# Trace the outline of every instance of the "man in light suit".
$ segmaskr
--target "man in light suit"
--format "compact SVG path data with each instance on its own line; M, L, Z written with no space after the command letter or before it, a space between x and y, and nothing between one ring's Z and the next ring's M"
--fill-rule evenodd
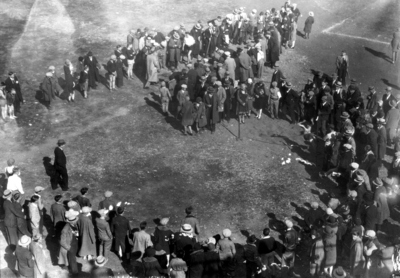
M58 184L60 184L61 187L63 191L67 191L69 189L68 186L68 174L66 166L67 163L65 154L64 153L63 147L66 143L63 139L59 139L57 143L58 146L55 148L54 152L55 156L54 165L56 172L56 180Z

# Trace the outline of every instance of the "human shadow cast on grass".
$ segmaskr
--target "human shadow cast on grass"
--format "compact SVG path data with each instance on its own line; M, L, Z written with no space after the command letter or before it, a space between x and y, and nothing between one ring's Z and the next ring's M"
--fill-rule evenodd
M391 58L392 57L389 57L386 53L379 51L373 49L368 47L364 47L364 49L376 57L377 57L390 62L392 61Z
M397 90L400 90L400 87L394 84L389 82L387 79L383 78L381 79L384 84L393 88Z
M46 175L48 175L50 178L50 183L53 190L57 189L57 182L55 178L55 176L56 172L54 167L52 163L51 165L51 158L49 157L43 157L43 165L45 169Z
M169 115L165 117L166 122L171 125L174 129L181 131L182 131L182 126L180 122L174 117ZM157 111L162 115L165 116L165 114L162 110L162 108L160 104L153 100L151 100L147 97L145 97L146 104L153 108ZM153 92L152 94L154 94Z

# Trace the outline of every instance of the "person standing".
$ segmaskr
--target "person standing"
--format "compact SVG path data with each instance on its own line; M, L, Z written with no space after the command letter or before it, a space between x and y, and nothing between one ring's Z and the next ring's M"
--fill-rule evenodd
M153 246L153 244L151 240L151 236L145 231L147 227L147 221L146 223L145 221L140 223L140 231L135 232L133 235L133 248L132 252L140 258L142 258L144 255L146 249Z
M79 234L77 224L79 212L72 210L70 210L65 213L65 217L67 221L61 232L60 243L60 251L58 260L58 264L61 265L69 266L71 274L78 274L79 272L77 263L76 259L76 255L78 250L78 240L77 238Z
M83 206L81 210L83 212L79 216L78 223L77 221L77 226L79 233L79 250L78 255L83 258L89 260L93 259L91 258L96 255L96 239L95 234L94 227L91 215L92 208L87 206Z
M31 238L25 235L21 237L22 238L18 241L18 245L15 251L15 255L18 262L18 269L20 276L20 277L33 278L34 276L34 269L35 265L32 253L29 249L29 246L31 242Z
M46 277L46 269L47 259L42 242L42 237L39 235L37 235L33 237L30 245L29 248L32 254L34 262L34 277L37 278Z
M22 186L21 176L20 178L21 173L19 167L17 166L16 165L13 169L13 174L8 177L7 182L7 189L9 190L13 193L18 191L20 194L24 194L25 193Z
M55 95L56 89L51 79L53 75L51 72L47 72L46 75L43 80L40 88L43 93L43 99L45 103L45 104L50 111L51 108L51 102L54 98L55 100Z
M88 98L89 82L89 67L86 65L85 65L83 70L80 72L79 81L80 89L83 93L84 94L84 98L86 99Z
M296 254L295 255L297 244L298 244L299 236L296 230L294 230L292 221L288 220L285 220L285 224L287 228L284 235L284 240L283 244L285 248L285 250L283 254L282 255L282 267L284 267L288 268L288 276L293 275L295 258Z
M310 35L312 29L312 25L313 25L315 21L314 20L314 14L311 10L309 13L309 15L305 22L304 29L304 37L305 39L309 39L309 35Z
M261 259L262 264L268 267L274 262L275 251L277 246L276 245L275 239L271 236L270 235L270 228L266 227L263 231L262 237L261 238L258 243L258 253Z
M389 147L390 146L394 143L394 139L396 136L400 120L400 110L396 108L397 104L396 100L391 100L389 104L391 109L387 111L385 119L386 119L387 135L387 139Z
M102 209L97 212L101 216L98 218L96 218L96 225L99 241L100 239L99 255L101 255L107 258L111 249L113 236L110 229L109 223L105 219L108 212L108 210L104 209Z
M230 236L231 238L232 233L230 229L224 229L222 232L222 236L220 240L218 242L216 246L216 249L219 254L220 259L221 263L221 267L222 273L225 275L222 277L231 277L235 269L235 263L234 258L236 254L236 249L234 243L231 239Z
M327 103L327 97L325 96L324 95L321 99L321 104L319 108L318 115L316 119L317 123L317 131L318 133L320 129L322 133L322 137L326 135L326 126L329 119L329 117L331 113L331 108L330 104Z
M170 69L173 65L176 69L178 67L178 63L180 60L181 51L182 45L179 34L175 32L172 36L168 42L169 58L169 65Z
M387 134L386 130L384 126L385 122L385 119L378 119L377 124L377 147L378 152L376 158L383 161L386 153L387 141Z
M109 80L109 90L111 91L115 89L115 83L117 67L116 64L116 55L112 54L110 59L107 63L107 68Z
M159 79L158 78L158 74L159 66L158 61L156 56L156 52L154 48L151 48L146 58L146 69L147 67L146 76L146 83L144 87L148 89L148 86L153 84L158 83Z
M90 50L84 60L84 65L87 66L88 66L88 86L91 88L96 89L97 87L96 81L97 82L101 81L100 80L99 68L100 66L96 58Z
M41 234L40 228L41 228L42 217L39 206L39 201L40 197L37 195L33 195L30 200L29 207L29 214L30 224L33 236L38 235L36 234Z
M349 60L348 56L344 50L343 50L340 56L337 57L336 62L336 66L337 74L341 81L344 86L346 85L346 78L348 74Z
M116 216L112 219L110 228L112 233L114 234L114 250L118 255L121 261L128 262L129 258L128 247L130 246L129 241L130 227L129 220L123 216L125 209L124 207L118 207Z
M198 218L196 218L193 214L194 208L191 206L190 206L185 209L186 217L181 221L181 225L186 224L190 224L192 228L195 235L196 236L198 237L200 233L200 226Z
M23 98L19 81L15 73L13 72L9 72L8 77L5 81L6 90L10 92L13 88L16 92L14 104L15 111L16 113L20 113L20 111L21 103L25 103L25 101Z
M244 124L244 120L245 116L248 111L248 100L249 96L248 96L245 83L241 83L239 88L238 88L236 92L237 108L237 112L240 124Z
M290 21L289 36L289 46L292 50L293 49L295 48L295 44L297 35L297 22L296 18L292 17L290 17Z
M66 81L64 90L68 95L68 100L70 103L70 101L74 102L75 96L75 84L74 79L72 74L73 72L73 66L70 60L67 59L65 62L63 69L64 69L65 83Z
M226 72L229 72L229 76L234 79L235 79L235 70L237 65L236 64L235 60L231 57L231 53L228 51L227 51L223 54L225 54L226 58L224 62L224 65Z
M118 56L115 65L116 63L116 72L115 85L119 88L123 87L124 68L124 64L125 56L121 54L121 55Z
M5 212L4 224L7 236L6 235L7 242L14 251L18 241L18 225L17 218L20 218L21 220L25 220L25 217L22 211L16 209L12 202L12 194L10 190L6 189L3 193L3 200L4 198L3 204L4 214Z
M386 117L389 110L393 107L397 108L397 101L395 97L392 93L392 87L388 87L386 88L385 89L386 93L382 96L383 105L382 106L383 111Z
M376 156L378 159L378 146L377 139L378 141L378 136L375 130L374 131L374 127L371 123L367 123L369 124L366 124L366 144L371 146L371 149L372 151Z
M55 148L54 152L55 156L54 163L54 167L56 171L56 180L57 184L60 184L61 188L63 191L67 191L69 189L68 184L68 172L66 167L67 163L66 157L63 149L66 143L64 139L59 139L57 143L58 146Z
M374 196L374 200L377 205L378 211L377 221L376 226L376 231L380 230L382 225L390 216L390 212L389 207L387 201L387 191L386 187L383 186L383 182L378 177L374 183L376 186L376 188Z
M26 235L30 237L33 235L28 231L27 223L25 219L20 217L17 217L17 227L18 237L19 239L22 235ZM16 211L22 213L20 214L24 215L23 211L24 211L21 204L22 200L21 194L19 192L15 192L13 193L12 202L13 206Z
M169 103L172 99L170 92L168 88L166 88L166 84L165 81L162 81L161 83L159 93L160 91L160 99L163 113L167 116L168 116L168 111Z
M220 103L219 96L218 98L217 90L211 86L207 88L207 92L204 97L204 102L206 106L206 114L208 122L208 125L211 130L212 135L215 132L216 128L216 124L219 120L218 108Z
M182 118L181 123L184 128L183 133L183 135L188 135L186 134L193 135L193 133L191 127L193 124L193 117L195 112L194 109L193 104L190 100L190 96L186 96L185 102L183 103L181 112L182 116Z
M62 195L57 195L54 197L55 203L54 202L51 206L50 211L50 216L53 222L54 229L54 233L53 237L56 237L58 241L62 229L65 224L66 220L65 215L66 210L62 202Z
M393 33L393 37L391 42L392 54L392 64L394 64L397 60L397 54L400 49L400 28L398 28L396 32Z
M202 29L201 25L198 23L196 23L192 29L190 33L190 34L194 39L194 44L192 47L192 55L193 57L197 57L200 53L201 49Z
M239 57L240 65L240 82L245 82L250 78L253 76L252 70L251 65L252 67L252 62L250 56L246 53L248 52L244 51L240 48L238 48L239 53L240 53Z
M354 230L351 231L352 236L352 240L350 248L350 261L351 275L356 278L360 278L363 277L364 271L364 264L363 247L362 236L358 231Z
M377 111L378 107L378 103L377 94L374 86L369 86L368 91L369 91L369 95L367 97L367 103L366 108L369 112L376 111Z
M218 108L219 115L219 119L220 123L223 119L224 113L224 104L226 100L226 92L223 86L221 81L217 81L215 84L217 85L217 91L218 97L220 101Z
M319 277L321 270L325 254L324 249L324 245L321 234L320 232L312 228L311 232L312 244L310 252L310 274L314 277Z

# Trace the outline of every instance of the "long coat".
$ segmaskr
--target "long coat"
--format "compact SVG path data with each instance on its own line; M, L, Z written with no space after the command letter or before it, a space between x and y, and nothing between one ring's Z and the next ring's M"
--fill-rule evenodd
M371 149L373 153L377 156L378 152L377 151L377 142L378 136L376 132L372 129L366 136L367 142L367 144L371 146Z
M386 125L387 133L389 141L393 140L396 134L396 130L398 127L400 119L400 113L399 109L393 108L389 110L386 115Z
M279 35L278 31L274 30L271 34L271 37L268 42L268 60L272 63L270 64L274 65L276 61L279 61L280 49L280 42Z
M235 60L233 58L229 57L225 60L224 64L226 71L230 73L229 74L230 78L235 79L235 70L237 66Z
M188 100L184 102L182 108L182 117L181 124L184 126L191 126L193 123L194 114L195 112L193 108L193 103L189 100Z
M194 117L194 121L199 123L198 124L199 128L201 128L207 125L206 110L205 106L203 102L200 102L198 108L195 103L194 106L194 113L195 111Z
M304 27L304 32L307 33L311 33L312 27L312 26L314 23L314 17L312 16L310 16L306 19Z
M248 78L252 78L253 77L251 65L252 65L252 62L250 57L246 52L242 52L239 57L240 63L240 81L243 82L247 81Z
M157 57L153 54L148 54L146 60L146 66L147 68L146 75L148 82L158 82L158 72L157 74L158 62Z
M78 248L78 241L72 230L71 226L68 222L64 227L61 233L60 244L60 251L58 260L58 264L61 265L69 266L70 264L69 255L71 255L75 256Z
M182 46L181 40L177 40L173 38L171 38L168 43L169 57L169 61L172 62L178 62L180 59L181 50Z
M350 252L350 260L351 274L354 276L359 275L363 275L364 271L364 263L363 248L363 244L361 240L358 240L354 241L354 239L351 243Z
M324 246L322 239L317 239L313 241L310 252L310 263L316 264L317 266L317 271L320 270L325 255Z
M382 127L377 130L378 139L377 137L378 150L377 157L377 158L383 160L384 158L386 153L387 137L386 131L385 127Z
M390 212L387 201L387 192L385 187L383 186L379 186L381 187L377 187L375 192L374 199L377 204L378 211L377 220L377 224L381 225L382 224L384 220L388 219L390 216Z
M398 31L393 33L393 37L391 43L392 50L393 52L397 52L400 48L400 31Z
M51 79L51 78L46 76L43 80L41 84L41 90L42 90L44 94L43 95L44 101L49 102L53 99L55 99L55 87Z
M219 117L218 108L220 105L220 101L216 89L215 92L211 95L207 93L204 97L204 102L206 106L206 117L210 124L215 124L219 121ZM211 105L210 107L208 106Z
M79 251L78 256L83 257L89 255L95 255L96 253L96 241L94 227L93 223L91 218L85 215L81 214L77 223L78 228L79 232Z
M96 58L97 57L92 56L92 60L87 56L86 56L84 61L84 65L87 65L89 69L88 74L88 82L89 86L93 88L94 87L96 86L96 81L100 81L100 76L98 68L98 62Z
M118 215L112 219L110 228L112 233L113 233L115 238L114 241L114 249L118 254L121 247L121 251L124 255L126 251L126 247L129 245L128 234L129 230L130 232L130 226L129 221L125 217L121 215Z

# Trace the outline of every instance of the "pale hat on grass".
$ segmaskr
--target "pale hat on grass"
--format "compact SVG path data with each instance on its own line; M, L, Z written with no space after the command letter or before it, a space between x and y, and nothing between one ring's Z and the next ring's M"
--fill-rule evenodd
M23 235L18 242L18 245L25 247L29 245L31 242L32 241L30 237L26 235Z

